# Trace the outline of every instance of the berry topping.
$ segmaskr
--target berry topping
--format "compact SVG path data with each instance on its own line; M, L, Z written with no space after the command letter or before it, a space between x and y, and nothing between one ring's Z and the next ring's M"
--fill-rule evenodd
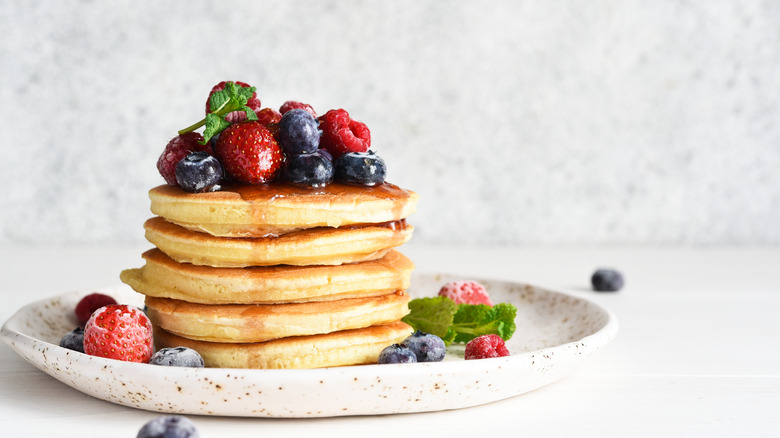
M423 333L422 331L417 330L414 334L406 338L401 345L410 349L415 354L417 362L438 362L444 359L446 351L445 344L441 338L432 334Z
M64 336L59 342L59 346L65 348L79 352L84 353L84 331L82 328L78 327Z
M245 121L230 126L221 132L219 139L216 144L215 154L220 161L227 175L237 181L249 184L257 184L271 181L277 174L282 165L283 159L282 151L270 130L257 121Z
M230 81L222 81L213 87L208 96L206 104L206 113L216 111L217 108L212 107L212 96L216 93L224 90ZM261 108L261 102L257 97L257 93L253 91L250 98L249 96L246 102L246 106L257 113ZM253 88L249 84L238 81L233 81L234 84L246 88Z
M217 159L205 152L193 152L188 155L177 164L175 171L176 175L176 179L181 188L189 192L208 192L220 190L219 184L223 176L223 170L221 165Z
M177 184L175 173L175 168L178 163L191 152L200 151L210 152L210 146L201 144L203 138L201 134L196 132L188 132L179 135L171 139L160 156L157 162L158 171L169 185L176 186Z
M318 123L312 115L303 109L294 109L285 113L280 120L278 138L284 152L291 155L295 154L312 153L318 150L322 131L320 131Z
M508 356L510 355L503 339L499 336L494 334L490 334L477 337L467 343L465 349L465 360L490 358Z
M612 269L599 269L591 276L591 281L594 291L609 292L619 291L624 285L624 278L620 272Z
M365 152L369 150L370 146L370 132L368 128L365 124L351 119L346 110L339 109L329 111L319 118L320 122L320 126L323 132L321 141L322 147L328 150L335 159L348 152Z
M370 186L374 186L383 183L386 175L386 170L384 161L382 158L370 151L365 153L357 152L351 152L343 155L336 159L334 164L335 168L335 180L346 183Z
M192 421L185 417L181 416L163 416L150 421L143 426L137 434L137 438L198 438L199 434L195 425Z
M416 363L417 361L415 353L410 349L397 344L394 344L383 349L380 353L378 359L378 364L405 363Z
M93 293L83 297L78 303L75 308L75 314L80 326L83 327L95 310L107 305L113 304L117 304L117 302L113 297L99 293Z
M185 347L175 347L171 348L163 348L154 353L149 363L155 365L202 368L205 366L203 357L195 350Z
M315 118L318 118L316 113L311 105L296 101L286 101L280 108L279 112L283 115L287 112L294 109L301 109L305 110Z
M132 306L115 304L103 307L94 312L86 324L84 331L84 350L86 354L126 361L148 363L152 355L152 326L147 316L139 309Z
M316 187L322 187L332 182L334 174L334 167L330 160L322 154L318 153L302 154L288 156L282 172L282 177L284 181L298 185Z
M257 112L258 121L264 125L268 125L274 123L279 123L282 117L282 114L270 108L265 108Z
M475 281L455 281L446 283L442 287L437 295L447 297L459 304L463 303L468 304L484 304L489 306L493 306L491 300L487 291L483 285Z

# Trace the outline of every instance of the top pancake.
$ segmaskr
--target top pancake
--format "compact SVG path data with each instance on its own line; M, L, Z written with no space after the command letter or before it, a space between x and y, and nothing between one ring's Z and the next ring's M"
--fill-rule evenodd
M204 232L219 237L265 237L282 235L293 231L318 227L338 227L347 225L384 223L404 219L415 211L419 195L389 183L384 183L374 187L354 186L334 182L322 188L299 187L281 183L253 185L225 185L221 191L206 193L188 193L177 187L164 185L153 188L149 193L153 213L190 230Z

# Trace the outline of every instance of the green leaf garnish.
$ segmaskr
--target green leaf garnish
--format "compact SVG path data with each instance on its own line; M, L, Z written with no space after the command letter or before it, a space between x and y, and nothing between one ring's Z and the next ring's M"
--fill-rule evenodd
M257 89L254 87L245 87L238 85L233 82L227 82L224 89L213 93L209 98L209 112L204 119L188 127L178 131L179 135L189 132L191 132L205 125L206 127L203 134L204 139L200 144L205 144L214 136L220 133L232 123L225 121L225 115L234 111L244 111L247 116L247 120L258 120L257 116L253 110L245 105Z
M446 297L417 298L409 302L410 313L401 319L415 329L438 336L446 343L465 343L479 336L487 334L496 334L505 340L510 340L516 329L515 319L517 310L514 305L507 303L499 303L492 307L486 305L458 304Z

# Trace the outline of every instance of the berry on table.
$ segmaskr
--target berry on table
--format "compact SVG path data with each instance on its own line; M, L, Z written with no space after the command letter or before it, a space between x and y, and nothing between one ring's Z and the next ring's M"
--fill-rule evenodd
M319 128L319 124L311 114L302 109L294 109L285 113L280 120L279 125L278 140L285 153L290 155L308 153L312 153L318 150L320 143L320 139L322 132Z
M335 180L346 183L369 186L374 186L384 182L386 174L386 167L383 159L371 151L367 152L349 152L337 158L334 164L335 168Z
M442 286L438 294L439 296L443 296L451 299L459 304L484 304L490 306L494 306L485 287L481 284L475 281L454 281L446 283Z
M332 163L325 155L318 153L312 153L310 154L300 154L288 156L282 171L282 179L287 182L298 185L316 187L322 187L332 182L334 175L334 168Z
M410 349L399 344L394 344L383 349L380 353L378 360L378 364L405 363L416 363L417 361L415 353Z
M77 304L74 311L80 326L83 327L95 310L110 304L117 304L117 301L113 297L100 293L92 293L83 297Z
M187 418L182 416L171 415L156 418L146 423L138 432L137 438L198 438L199 434L195 424Z
M281 149L270 130L257 121L246 121L231 125L221 132L215 148L215 154L221 163L226 174L233 179L240 182L250 184L258 184L268 182L274 179L282 166L283 156Z
M503 339L499 336L494 334L486 334L473 339L466 344L465 351L465 360L490 358L508 356L510 355Z
M84 353L84 330L80 327L73 330L65 335L59 342L59 346L65 348L79 352Z
M415 333L405 339L400 346L408 348L415 354L417 362L438 362L444 359L446 352L445 344L440 337L417 330Z
M189 154L177 164L175 171L177 182L183 190L196 193L201 192L208 192L220 190L219 184L223 176L223 170L221 165L217 159L205 152L194 152Z
M323 132L321 141L322 147L328 150L332 155L336 159L349 152L365 152L369 150L370 146L370 131L364 123L351 119L347 111L339 109L329 111L319 118L320 122L320 126Z
M175 174L175 168L178 163L191 152L201 151L210 152L210 144L203 145L199 143L204 140L202 134L195 132L187 132L171 139L158 159L157 164L158 171L168 184L174 186L178 185Z
M624 279L622 275L619 271L612 269L598 269L592 274L591 281L594 291L609 292L619 291L624 285Z
M148 363L152 355L153 348L152 341L152 326L147 316L139 309L133 306L116 304L103 307L94 312L85 325L84 334L84 350L86 354L120 360L134 362Z
M285 102L280 108L279 112L283 115L287 112L294 109L303 109L313 116L311 117L317 118L317 114L311 105L296 101L289 100Z
M170 348L163 348L154 353L149 363L155 365L203 368L205 365L204 360L198 352L192 349L185 347L172 347Z

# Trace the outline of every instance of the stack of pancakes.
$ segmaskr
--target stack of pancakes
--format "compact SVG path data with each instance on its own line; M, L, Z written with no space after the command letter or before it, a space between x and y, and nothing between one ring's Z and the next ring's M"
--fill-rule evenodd
M411 328L399 320L408 313L409 296L404 292L409 285L413 263L394 248L410 240L413 229L404 219L415 210L418 194L387 183L372 187L360 187L334 183L322 188L303 188L282 184L228 186L217 192L193 194L171 186L160 186L149 191L154 217L145 222L146 238L157 247L144 253L145 267L122 271L121 280L146 297L147 312L154 326L156 348L183 346L198 350L209 367L246 368L309 368L374 363L383 347L400 341L411 333Z

